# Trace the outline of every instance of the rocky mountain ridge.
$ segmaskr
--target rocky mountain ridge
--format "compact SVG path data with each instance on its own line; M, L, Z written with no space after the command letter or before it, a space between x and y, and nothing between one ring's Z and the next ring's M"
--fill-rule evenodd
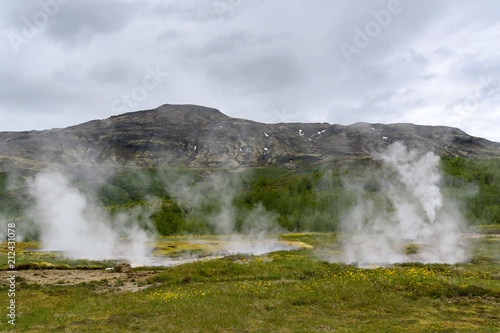
M324 123L286 123L268 124L228 117L216 109L192 105L162 105L156 109L132 112L65 128L40 131L14 132L0 132L0 168L4 171L10 168L35 172L51 166L62 165L73 167L114 167L173 168L183 167L200 168L231 168L269 166L293 168L313 163L328 163L344 159L367 158L391 143L399 141L422 152L432 151L439 155L459 156L471 158L500 158L500 144L469 135L456 128L440 126L422 126L410 124L378 124L358 123L347 126Z

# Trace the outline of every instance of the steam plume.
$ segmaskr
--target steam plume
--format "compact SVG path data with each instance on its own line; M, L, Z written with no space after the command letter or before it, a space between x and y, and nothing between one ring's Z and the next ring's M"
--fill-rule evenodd
M191 185L185 178L169 186L168 191L173 194L180 206L188 205L194 210L199 210L206 213L204 217L216 234L230 235L229 240L223 244L224 251L231 253L246 253L259 254L291 248L275 241L276 237L271 234L282 230L276 221L277 215L268 211L260 204L242 211L234 205L233 201L241 186L240 176L236 174L218 174L214 173L207 176L203 181ZM236 222L238 217L244 216L239 227ZM208 211L203 207L213 206L216 208Z
M106 212L100 208L74 187L71 186L69 180L60 173L50 172L43 172L36 175L29 183L29 192L34 200L34 207L31 212L32 218L37 225L41 226L41 243L46 249L62 251L67 255L74 258L101 259L117 258L126 259L132 262L141 261L147 255L146 242L149 238L147 234L134 223L127 223L130 217L133 221L133 216L121 214L113 218Z
M382 171L376 175L377 187L369 191L359 186L353 186L352 190L356 193L357 202L341 221L341 237L343 241L343 260L349 263L356 263L360 265L381 265L400 262L417 261L425 263L456 263L466 259L466 250L461 237L464 220L456 206L443 198L439 185L441 178L439 170L439 157L432 153L420 155L415 150L408 150L402 143L393 143L385 152L374 156L382 162Z

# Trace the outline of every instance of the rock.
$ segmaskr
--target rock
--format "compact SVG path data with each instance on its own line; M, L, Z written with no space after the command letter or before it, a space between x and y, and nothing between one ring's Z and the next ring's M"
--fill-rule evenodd
M118 263L118 264L114 266L114 271L118 272L125 273L131 272L131 265L127 263Z

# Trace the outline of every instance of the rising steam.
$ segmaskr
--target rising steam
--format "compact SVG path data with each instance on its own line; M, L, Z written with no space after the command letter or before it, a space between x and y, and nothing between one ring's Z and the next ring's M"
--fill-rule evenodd
M421 155L413 150L409 150L400 143L394 143L385 152L373 156L382 162L382 170L374 176L376 184L369 187L356 185L351 188L356 195L357 202L341 221L341 239L343 243L343 258L334 259L365 266L416 261L426 263L456 263L466 259L465 245L461 236L465 222L456 206L444 198L439 187L441 176L439 169L439 157L432 153Z
M185 179L181 179L168 187L168 191L176 198L178 204L188 209L203 211L204 217L216 234L229 236L228 241L221 244L225 253L244 253L259 254L292 248L276 241L276 236L272 234L282 230L277 221L277 214L268 211L260 204L242 211L232 202L241 188L241 176L237 174L223 174L215 173L209 175L202 181L193 184ZM207 212L208 206L215 207ZM240 220L239 226L236 220Z
M142 262L147 255L146 241L150 239L149 235L134 222L134 213L118 215L112 218L107 212L100 208L82 193L70 184L69 180L60 173L48 172L42 172L29 181L29 192L34 200L34 206L30 215L33 220L41 229L41 244L45 249L61 251L66 255L73 258L102 259L126 259L131 262Z
M67 177L60 173L52 172L41 172L28 181L29 193L34 202L29 214L34 223L40 230L40 240L44 250L59 251L72 258L101 259L125 259L133 265L153 264L147 246L148 242L154 240L154 235L147 233L136 223L140 214L149 216L151 212L129 210L125 213L112 216L75 187L71 183ZM275 238L269 236L269 231L276 231L275 215L267 212L260 204L246 212L242 230L244 234L237 234L235 222L237 209L232 202L240 180L219 175L209 175L206 180L195 184L189 182L179 181L168 189L178 198L179 205L185 205L187 201L191 207L198 208L213 204L218 208L212 213L205 216L216 233L229 235L227 241L221 242L223 253L245 253L260 254L273 251L290 249L296 246L275 242Z

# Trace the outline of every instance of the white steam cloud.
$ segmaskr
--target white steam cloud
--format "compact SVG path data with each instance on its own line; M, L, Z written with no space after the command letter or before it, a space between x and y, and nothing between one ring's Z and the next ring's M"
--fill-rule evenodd
M407 149L402 143L393 143L384 153L374 156L383 163L381 172L373 176L371 187L352 186L358 200L353 208L342 218L340 238L343 243L343 258L334 259L357 264L361 266L378 265L416 261L424 263L457 263L466 259L466 249L461 236L465 222L456 206L444 199L439 186L441 175L439 169L439 157L432 153L421 155L416 151Z
M151 237L134 222L134 212L126 214L118 214L112 218L109 213L100 208L77 189L71 185L68 179L63 174L52 172L42 172L29 181L29 192L34 200L34 206L31 212L31 217L36 225L40 226L41 232L41 245L48 250L61 251L66 255L73 258L100 259L126 259L132 263L143 262L148 253L146 243Z
M296 247L288 246L276 241L276 237L272 234L282 230L277 221L277 214L267 211L261 203L242 212L234 205L233 201L241 186L241 177L236 174L221 174L215 173L207 176L203 181L191 184L184 179L170 185L168 191L173 194L180 206L189 206L196 210L212 205L215 209L204 217L213 229L216 234L229 235L229 240L221 244L225 253L243 253L260 254L282 250L288 250ZM238 214L240 219L241 226L237 226Z

